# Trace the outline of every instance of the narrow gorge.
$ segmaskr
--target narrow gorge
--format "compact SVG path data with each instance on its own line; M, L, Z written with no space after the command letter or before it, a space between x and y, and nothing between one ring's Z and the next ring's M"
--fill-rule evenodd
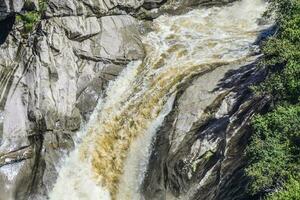
M250 89L265 79L267 71L258 64L262 56L260 45L274 30L273 21L263 17L269 3L263 0L243 0L237 1L223 0L165 0L46 0L14 0L0 0L0 143L0 200L191 200L231 200L254 199L245 191L250 178L243 173L246 163L245 149L251 135L250 121L254 115L266 109L270 103L268 96L256 96Z

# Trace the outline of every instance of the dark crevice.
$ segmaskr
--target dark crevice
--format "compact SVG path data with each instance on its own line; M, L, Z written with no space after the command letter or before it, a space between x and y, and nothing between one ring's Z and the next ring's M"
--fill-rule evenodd
M161 6L167 2L167 0L161 0L163 1L153 2L145 2L142 7L146 9L147 10L149 10L161 7Z
M8 36L12 29L15 22L15 15L12 15L1 21L0 22L0 45L2 45L6 40Z
M39 189L34 186L37 185L41 184L39 179L38 178L39 175L43 174L44 168L45 168L44 163L44 162L41 158L41 156L43 145L44 138L42 134L39 134L32 137L30 137L31 142L33 143L35 152L34 161L34 165L32 169L32 177L28 190L28 196L31 194L33 194Z

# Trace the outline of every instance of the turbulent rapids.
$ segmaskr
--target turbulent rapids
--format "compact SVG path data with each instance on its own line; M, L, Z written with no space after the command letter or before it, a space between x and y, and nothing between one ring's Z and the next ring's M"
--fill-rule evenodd
M265 27L258 22L267 5L261 0L242 0L226 7L214 7L207 9L196 9L185 14L177 16L162 16L153 21L153 31L144 36L143 41L146 51L146 56L144 60L130 63L117 79L108 86L106 97L100 101L87 128L83 135L82 141L66 160L61 170L56 184L50 195L50 200L63 200L67 199L78 200L110 199L135 200L143 199L139 189L151 150L151 142L155 136L155 131L160 125L166 115L170 112L176 92L181 85L197 75L208 72L220 66L245 61L258 47L254 44L259 33Z

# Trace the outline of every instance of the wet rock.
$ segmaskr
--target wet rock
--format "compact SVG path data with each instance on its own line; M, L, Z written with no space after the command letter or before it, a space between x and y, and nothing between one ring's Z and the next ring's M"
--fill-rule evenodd
M145 0L144 4L143 5L134 15L142 19L151 19L156 18L161 15L167 13L175 15L182 14L187 12L196 7L205 7L223 5L233 2L237 0Z
M144 53L139 36L137 20L128 15L119 15L100 18L83 16L61 17L45 19L40 22L36 30L24 38L15 25L0 49L0 72L1 76L0 83L1 104L0 110L3 115L3 125L0 149L0 176L1 194L8 194L4 196L0 196L0 200L21 199L45 199L57 176L57 172L60 159L74 148L74 141L76 137L76 132L80 129L82 122L86 122L94 109L99 98L103 96L108 81L115 78L128 62L142 58ZM27 147L31 149L27 154Z
M0 155L0 167L6 165L28 159L32 157L32 151L30 147L22 147L24 148L19 148L18 150L10 152L6 152L2 154L4 155Z
M165 120L164 125L158 133L154 151L151 157L150 163L143 186L144 195L146 199L188 199L192 200L197 199L201 200L218 199L226 200L239 199L246 199L243 192L248 181L242 170L245 163L244 151L251 132L249 127L249 123L254 113L260 112L269 103L267 98L253 96L249 89L250 86L259 82L264 78L265 74L264 70L256 69L255 63L242 66L234 65L221 67L197 78L185 88L182 88L183 92L177 97L177 102L172 112Z
M105 89L109 81L114 80L129 62L144 58L144 50L140 40L139 21L132 16L144 19L152 19L174 8L179 8L197 4L191 1L183 1L137 0L124 1L118 0L111 1L87 0L47 0L46 13L31 33L23 34L17 24L13 26L15 19L12 13L20 12L23 7L24 1L20 0L0 0L0 21L1 32L0 37L0 193L0 200L21 200L25 199L40 200L44 199L56 180L61 158L74 148L76 135L82 124L87 122L99 99L105 95ZM185 194L197 180L202 180L201 185L207 185L209 180L214 181L214 175L220 173L217 163L220 156L224 156L223 150L224 132L214 141L207 132L207 140L194 139L195 135L199 135L204 126L213 115L218 122L225 123L224 116L234 116L233 106L242 105L255 106L252 101L248 105L238 98L236 93L226 89L209 93L202 91L200 85L204 83L199 80L193 83L178 102L179 106L168 119L160 137L157 141L167 145L157 145L158 157L152 160L155 167L149 169L148 180L153 180L146 192L147 197L155 199L154 193L163 198L167 191L176 196ZM38 10L38 1L32 0L26 6L25 10ZM208 102L215 106L208 110L199 103L200 100L204 102ZM169 131L174 129L173 138L168 138ZM225 189L218 182L216 188ZM219 77L212 85L210 89L214 89L213 85L222 77ZM172 149L169 156L166 152L168 148ZM175 127L171 126L175 121L179 121ZM236 166L240 166L238 160L234 160ZM228 160L226 166L233 166ZM181 146L192 147L186 149ZM240 141L238 138L231 141ZM246 98L253 96L242 96ZM224 126L218 129L223 130Z

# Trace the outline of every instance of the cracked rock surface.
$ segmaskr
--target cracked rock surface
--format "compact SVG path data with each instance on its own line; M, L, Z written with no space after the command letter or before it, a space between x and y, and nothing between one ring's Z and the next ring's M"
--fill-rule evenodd
M246 163L244 151L251 134L249 123L254 114L264 109L269 103L268 97L258 97L253 95L249 90L249 86L256 84L264 79L266 72L262 69L257 69L255 59L244 65L229 65L218 68L208 73L198 77L182 88L182 92L178 94L176 102L172 111L165 120L157 135L149 165L143 185L143 192L146 200L157 199L211 200L244 200L248 198L245 191L248 180L244 173L243 168Z
M61 156L70 151L74 146L75 133L79 130L82 124L88 120L100 96L104 94L104 90L109 80L114 79L127 63L133 60L142 59L144 55L143 48L139 38L138 21L127 13L120 15L108 15L108 9L102 4L93 2L77 5L72 9L70 1L48 1L49 5L54 4L49 12L52 16L41 20L34 31L24 37L17 24L12 27L0 48L0 102L0 143L0 186L1 200L20 199L45 199L45 195L51 190L57 175L57 169ZM103 16L99 13L91 16L88 11L80 13L76 8L84 5L88 8L92 7L107 14Z

